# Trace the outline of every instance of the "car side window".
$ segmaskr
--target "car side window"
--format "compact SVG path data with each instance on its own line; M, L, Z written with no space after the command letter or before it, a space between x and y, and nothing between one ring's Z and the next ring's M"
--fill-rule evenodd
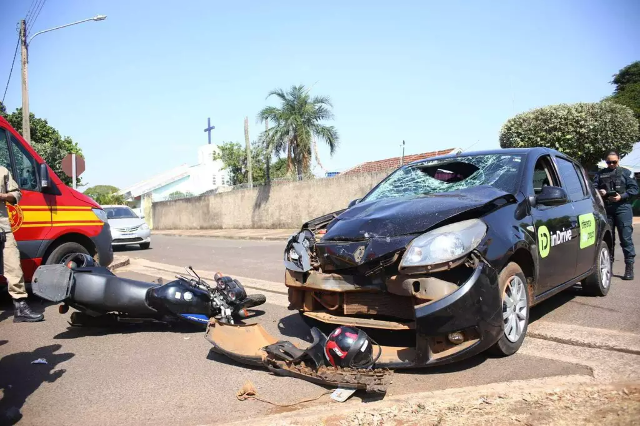
M585 198L589 196L589 191L587 185L588 185L585 180L585 175L584 171L581 166L575 163L573 163L573 165L576 170L583 192L583 198Z
M571 201L577 201L585 198L585 190L584 185L573 163L562 158L556 157L559 172L563 181L565 189L567 192Z
M534 168L533 179L533 186L535 195L539 194L544 186L560 186L549 156L542 156L537 161Z
M9 170L11 170L11 165L8 145L7 140L7 133L4 128L0 128L0 166L3 166Z
M14 178L20 188L25 190L38 191L38 181L36 171L36 162L33 158L16 138L12 135L10 136L11 142L11 148L14 158L16 168L15 170L16 174Z

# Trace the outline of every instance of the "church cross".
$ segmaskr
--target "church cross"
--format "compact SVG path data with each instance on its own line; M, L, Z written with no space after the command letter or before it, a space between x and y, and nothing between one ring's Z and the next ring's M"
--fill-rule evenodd
M210 118L208 118L208 127L203 131L208 133L208 144L211 144L211 131L216 128L214 127L216 126L212 126L210 122Z

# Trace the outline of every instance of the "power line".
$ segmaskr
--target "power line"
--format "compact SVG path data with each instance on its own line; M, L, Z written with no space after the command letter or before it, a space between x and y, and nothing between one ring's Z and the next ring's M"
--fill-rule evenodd
M34 9L34 7L33 9L34 3L38 0L32 0L31 4L29 8L25 17L25 21L29 19L32 17L32 13Z
M42 0L42 1L40 4L40 6L35 16L35 17L31 23L28 28L28 31L30 31L38 18L41 11L43 7L46 2L46 0Z
M3 96L2 101L3 105L4 103L4 102L7 91L10 81L12 75L12 71L14 66L18 48L20 44L20 37L19 35L15 50L10 72Z
M32 8L31 8L27 17L25 17L25 31L27 27L31 25L35 17L35 15L40 5L41 0L35 0Z

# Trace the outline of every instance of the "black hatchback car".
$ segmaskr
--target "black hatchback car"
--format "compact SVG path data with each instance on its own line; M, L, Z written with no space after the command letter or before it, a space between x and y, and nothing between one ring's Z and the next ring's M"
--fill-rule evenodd
M353 202L347 209L324 216L304 224L301 231L289 240L284 255L290 309L298 310L308 322L361 327L370 332L377 329L406 332L415 337L415 345L385 346L376 365L399 368L441 364L459 360L489 349L500 355L511 355L519 349L526 335L531 307L579 282L587 294L604 297L610 289L612 237L602 199L592 186L580 164L560 152L542 148L487 151L437 157L409 164L396 170L361 199Z

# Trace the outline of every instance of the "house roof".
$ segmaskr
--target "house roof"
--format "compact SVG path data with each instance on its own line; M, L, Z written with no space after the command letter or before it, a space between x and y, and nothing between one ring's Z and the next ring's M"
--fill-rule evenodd
M402 157L394 157L386 159L362 163L345 171L340 174L349 174L386 171L390 169L394 169L400 167L402 162ZM458 148L451 148L442 150L404 156L404 164L406 164L432 157L454 153L452 152L461 150Z
M162 173L151 178L140 182L133 185L120 191L119 194L123 195L127 198L134 198L152 191L158 188L169 184L185 177L189 175L189 166L185 164Z

